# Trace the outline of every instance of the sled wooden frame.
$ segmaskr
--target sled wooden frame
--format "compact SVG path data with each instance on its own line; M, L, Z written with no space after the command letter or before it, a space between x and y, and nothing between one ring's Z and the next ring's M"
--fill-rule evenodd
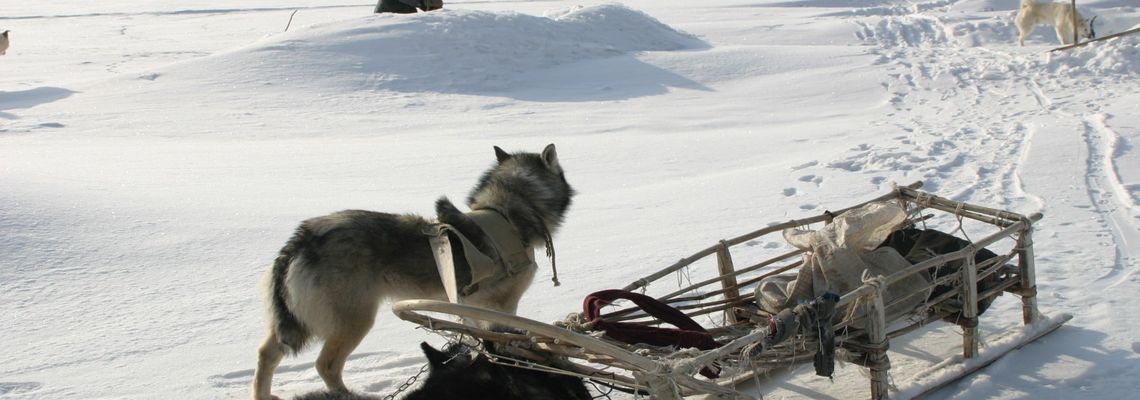
M589 324L560 323L561 327L476 307L431 300L409 300L396 303L392 311L402 319L439 331L449 331L503 344L513 366L532 361L531 367L580 376L651 394L652 399L676 399L703 394L716 399L753 399L733 389L735 385L771 370L813 361L812 335L799 335L778 345L766 343L768 314L756 307L752 287L765 277L797 270L803 251L793 251L737 269L730 251L736 246L770 235L779 235L785 229L829 222L834 216L874 201L898 201L907 210L910 223L918 225L940 212L962 221L972 219L991 232L958 251L940 255L887 276L872 277L862 286L842 296L837 305L839 310L849 305L864 312L862 316L835 324L837 347L845 350L835 356L869 369L871 399L888 399L889 340L955 314L962 329L962 361L937 378L903 388L899 396L916 399L983 368L1002 356L1049 333L1071 319L1070 314L1047 319L1038 312L1033 254L1032 224L1043 217L1038 213L1030 216L954 201L917 190L922 182L894 188L889 194L835 212L775 225L722 241L624 287L625 291L642 289L707 257L716 257L717 275L657 298L693 316L723 313L723 324L709 329L724 346L706 351L665 349L619 343L591 330ZM958 259L965 263L959 274L935 279L931 286L953 284L956 290L933 298L901 318L890 322L885 318L884 289L906 277ZM977 300L995 297L1007 292L1021 299L1022 326L1001 332L1012 344L979 350ZM603 318L648 324L660 323L633 306L606 314ZM1011 249L991 259L975 264L973 254L994 244ZM697 376L699 370L715 363L725 368L721 379L711 380ZM457 316L467 321L512 328L520 333L497 332L455 322ZM975 282L997 273L1000 283L979 294L976 284L964 285L960 282ZM430 316L424 313L444 314L451 317Z

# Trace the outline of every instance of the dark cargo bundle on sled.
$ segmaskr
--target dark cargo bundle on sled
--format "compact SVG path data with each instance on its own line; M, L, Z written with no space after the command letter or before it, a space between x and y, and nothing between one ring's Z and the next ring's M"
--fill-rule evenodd
M714 245L621 288L587 295L583 311L551 324L455 303L413 299L395 304L396 315L431 329L499 343L497 359L508 359L514 365L577 376L659 399L678 399L694 395L747 399L755 397L735 390L735 385L777 368L812 362L818 375L831 376L837 359L866 367L870 380L870 398L888 398L889 341L941 320L956 324L962 333L962 357L976 361L939 364L946 372L904 381L898 397L919 397L979 369L1017 347L1052 332L1072 316L1045 317L1037 311L1032 226L1042 215L1024 215L946 199L918 190L919 182L880 197L839 211L767 227ZM979 318L1003 292L1020 301L1022 326L999 332L1006 344L979 351ZM681 271L698 278L678 289L658 296L635 293L674 281L663 279ZM606 313L601 311L619 299L634 303ZM757 243L791 243L788 251ZM984 318L1010 318L990 310ZM716 269L697 271L704 263Z

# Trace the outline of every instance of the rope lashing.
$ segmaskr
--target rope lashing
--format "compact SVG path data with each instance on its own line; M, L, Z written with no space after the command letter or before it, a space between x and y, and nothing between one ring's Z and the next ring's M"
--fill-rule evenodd
M881 341L876 343L867 342L863 347L871 351L868 358L866 364L867 367L877 369L889 369L890 366L889 359L884 356L889 347L889 340L885 338ZM873 288L875 292L862 297L878 296L882 296L886 285L885 278L880 275L871 277L869 270L864 270L862 276L862 283Z
M554 286L560 286L560 282L558 278L557 267L556 269L555 252L552 237L548 230L544 227L543 231L545 238L546 255L550 260L553 274L552 279Z

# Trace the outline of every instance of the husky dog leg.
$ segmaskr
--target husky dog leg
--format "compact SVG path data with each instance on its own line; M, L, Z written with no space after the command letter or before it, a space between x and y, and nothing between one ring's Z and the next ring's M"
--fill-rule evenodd
M372 327L379 305L385 300L422 299L447 300L426 234L433 222L418 216L391 214L358 210L347 210L304 221L280 252L267 276L270 329L258 352L258 361L252 385L253 398L259 400L277 399L270 393L273 372L284 356L297 353L314 337L324 342L315 367L329 391L347 391L343 378L344 362ZM566 181L553 145L549 145L541 154L525 153L509 154L495 146L497 163L482 176L468 198L468 206L473 210L489 209L501 213L520 235L519 240L532 251L534 247L545 246L560 225L574 193ZM528 270L522 271L480 289L468 299L471 304L513 313L536 272L533 266ZM437 204L440 220L461 228L477 238L480 234L467 225L451 203L442 198Z
M279 398L270 394L270 388L273 372L279 364L286 353L286 347L280 343L275 333L271 331L259 349L258 356L258 361L253 382L254 399L265 400L279 400Z
M1059 40L1062 45L1066 45L1071 44L1072 38L1073 33L1069 26L1071 24L1063 24L1055 26L1055 32Z
M315 282L316 276L303 278L315 280L305 284L309 287L318 289L312 292L325 298L321 299L298 296L299 300L303 299L310 305L317 306L307 309L298 305L298 314L305 315L305 321L314 321L321 317L327 323L315 332L325 340L314 367L330 391L348 391L343 379L342 372L348 357L362 341L372 327L380 304L379 291L369 285L352 285L353 280L372 279L363 271L353 271L341 276L320 275L323 282ZM338 295L328 298L328 293L338 293Z
M327 339L317 360L316 369L328 388L332 391L348 391L342 376L343 369L348 357L368 333L372 324L370 318L368 323L361 323L354 327L342 328L338 335ZM375 309L372 313L374 319Z
M1040 16L1040 12L1036 7L1034 0L1022 0L1018 13L1015 18L1015 24L1019 32L1019 45L1024 46L1025 39L1030 35L1035 27L1039 24Z

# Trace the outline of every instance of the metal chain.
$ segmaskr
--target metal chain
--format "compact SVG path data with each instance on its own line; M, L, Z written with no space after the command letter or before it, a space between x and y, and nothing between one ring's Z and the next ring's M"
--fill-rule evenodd
M406 390L414 384L415 384L419 377L423 375L430 368L430 362L421 367L419 372L414 375L410 377L402 384L392 393L384 397L383 400L393 400L398 395Z

